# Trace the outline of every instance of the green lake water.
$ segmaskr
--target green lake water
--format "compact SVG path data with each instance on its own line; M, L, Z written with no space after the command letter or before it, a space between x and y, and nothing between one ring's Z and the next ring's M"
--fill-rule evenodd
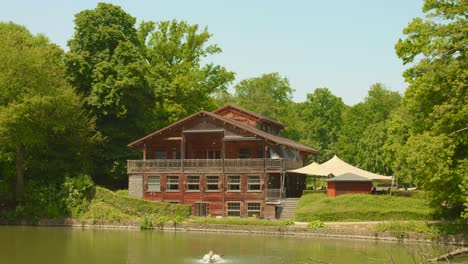
M417 244L355 240L286 236L206 233L162 231L114 230L69 228L25 227L18 227L0 226L0 263L11 264L21 263L30 264L81 263L88 264L97 263L101 264L120 263L150 264L181 263L198 263L203 256L211 250L224 256L225 263L266 263L270 264L283 263L344 263L348 264L369 263L395 263L419 263L425 255L431 257L442 254L454 249L453 247L433 244ZM460 258L451 263L468 263L468 258Z

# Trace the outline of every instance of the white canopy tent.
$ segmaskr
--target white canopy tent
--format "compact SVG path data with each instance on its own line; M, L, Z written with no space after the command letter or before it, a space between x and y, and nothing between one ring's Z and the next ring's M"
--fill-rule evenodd
M311 164L301 168L288 171L294 173L298 173L310 175L324 176L328 176L331 174L335 176L341 175L347 173L352 173L375 181L392 182L393 176L385 176L366 171L351 165L347 163L340 159L335 155L333 158L321 164L315 163L315 162Z

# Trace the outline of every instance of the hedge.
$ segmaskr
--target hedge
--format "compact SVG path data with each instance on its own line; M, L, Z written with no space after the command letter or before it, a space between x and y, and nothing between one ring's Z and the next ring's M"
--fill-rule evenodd
M115 193L107 189L100 187L96 187L96 192L95 199L99 200L119 209L122 212L131 215L135 215L140 217L150 215L153 217L168 217L172 218L179 217L188 218L191 214L191 205L174 204L159 202L155 202L131 197L127 197L115 194Z

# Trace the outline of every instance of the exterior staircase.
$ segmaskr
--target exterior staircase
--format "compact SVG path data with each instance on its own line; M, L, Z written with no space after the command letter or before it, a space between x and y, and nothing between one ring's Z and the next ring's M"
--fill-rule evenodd
M282 220L289 219L293 219L294 217L294 211L300 198L285 198L281 208L280 215L279 219Z

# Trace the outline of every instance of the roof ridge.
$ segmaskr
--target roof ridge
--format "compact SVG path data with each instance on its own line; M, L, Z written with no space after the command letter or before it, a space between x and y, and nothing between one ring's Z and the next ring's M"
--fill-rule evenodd
M231 104L227 104L222 107L212 111L212 113L215 113L220 110L230 107L235 108L248 114L253 115L263 120L265 120L274 123L283 127L284 129L284 124L272 118L267 117L263 115L259 114L255 112L239 106Z

